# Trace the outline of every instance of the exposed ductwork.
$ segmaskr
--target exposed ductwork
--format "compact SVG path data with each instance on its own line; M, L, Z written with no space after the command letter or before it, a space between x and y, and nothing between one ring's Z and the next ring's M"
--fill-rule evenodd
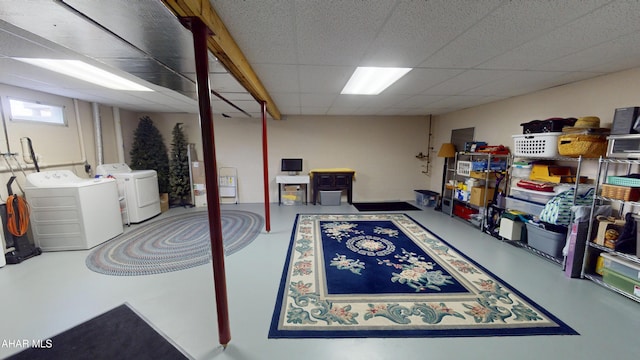
M124 144L122 132L121 123L120 112L118 107L113 107L113 112L115 131L117 151L118 161L120 163L125 163L124 150Z
M102 134L101 122L99 110L99 104L94 102L92 105L92 113L94 124L95 137L96 149L96 155L98 163L97 165L102 165L104 162Z

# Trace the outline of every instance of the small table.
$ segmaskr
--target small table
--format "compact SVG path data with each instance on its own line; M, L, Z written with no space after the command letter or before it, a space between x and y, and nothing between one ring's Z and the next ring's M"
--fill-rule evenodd
M313 180L312 187L313 191L312 200L313 205L315 205L320 191L327 190L346 190L347 194L347 200L349 204L352 204L353 181L355 174L355 170L344 168L338 168L334 169L314 169L310 171Z
M276 176L276 182L278 185L278 200L279 200L278 204L281 205L282 201L281 202L282 196L282 187L288 185L295 185L304 186L304 202L306 206L308 197L307 195L308 189L308 185L310 182L310 176L306 175L301 175L299 176Z

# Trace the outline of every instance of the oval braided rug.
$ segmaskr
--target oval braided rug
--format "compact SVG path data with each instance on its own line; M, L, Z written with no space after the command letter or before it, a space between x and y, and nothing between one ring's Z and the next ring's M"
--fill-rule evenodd
M91 270L102 274L124 276L147 275L181 270L205 264L211 260L208 214L205 210L172 216L143 224L95 248L86 259L86 265ZM241 249L253 241L260 234L264 221L260 215L251 212L239 210L226 210L221 212L222 233L225 255L229 255Z

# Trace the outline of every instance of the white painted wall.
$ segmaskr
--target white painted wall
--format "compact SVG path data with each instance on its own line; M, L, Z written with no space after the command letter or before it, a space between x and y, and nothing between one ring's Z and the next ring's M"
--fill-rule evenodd
M426 153L429 128L428 117L348 117L290 116L285 120L268 120L267 125L269 165L270 201L277 202L277 188L275 177L280 174L280 159L284 157L300 157L304 159L304 172L317 168L349 167L357 171L353 197L355 201L396 200L410 200L415 198L413 190L424 189L428 182L428 176L422 173L424 162L414 158L420 152ZM237 167L239 201L243 203L263 202L262 119L228 118L214 116L214 126L217 162L218 167ZM181 114L138 114L136 118L123 121L124 140L127 157L139 116L149 115L161 132L170 152L171 131L177 121L185 124L183 128L189 142L196 143L199 159L203 160L201 136L198 119L195 115Z

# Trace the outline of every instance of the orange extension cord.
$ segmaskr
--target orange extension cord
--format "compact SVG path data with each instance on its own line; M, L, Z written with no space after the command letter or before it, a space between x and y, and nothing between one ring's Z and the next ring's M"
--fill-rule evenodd
M28 204L24 198L16 195L10 195L7 199L6 203L7 211L7 228L9 232L15 236L21 236L25 235L28 229L29 221L29 208ZM16 211L16 206L17 208L17 214Z

